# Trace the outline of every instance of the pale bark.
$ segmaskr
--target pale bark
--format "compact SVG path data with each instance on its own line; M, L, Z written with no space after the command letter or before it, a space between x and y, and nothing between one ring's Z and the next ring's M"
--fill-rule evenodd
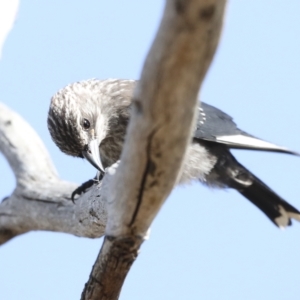
M73 203L70 197L72 192L77 186L73 183L64 181L59 178L46 149L39 137L26 121L17 114L4 105L0 103L0 150L4 155L8 161L16 177L16 188L10 196L0 203L0 244L4 243L10 239L20 234L34 230L42 230L63 232L91 238L103 236L107 217L105 202L101 192L101 185L92 189L83 195Z
M139 248L146 237L148 229L163 203L176 183L190 138L194 124L198 92L217 46L221 30L225 4L225 0L168 0L158 33L146 60L140 81L134 96L132 114L125 145L123 150L119 167L113 166L100 184L94 186L72 204L69 196L76 187L73 183L60 180L46 150L39 138L28 124L4 105L0 105L0 149L8 160L16 176L17 184L13 194L0 204L0 244L19 234L32 230L42 230L59 231L87 237L99 237L104 234L104 229L106 225L104 242L82 295L82 299L117 299L127 273L138 254Z
M175 184L183 162L187 146L190 141L195 117L198 91L215 52L221 30L224 12L225 0L192 0L180 1L168 0L158 33L147 57L140 80L133 101L133 110L119 168L111 180L108 199L108 221L106 229L106 237L81 299L117 299L124 280L129 269L136 257L140 246L145 238L148 228Z

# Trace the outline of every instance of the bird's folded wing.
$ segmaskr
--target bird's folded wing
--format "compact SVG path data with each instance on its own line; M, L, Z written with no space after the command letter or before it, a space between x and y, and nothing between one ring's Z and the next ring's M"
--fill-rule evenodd
M209 141L222 144L228 145L229 148L256 150L278 152L286 153L295 155L299 155L299 153L289 150L288 148L282 147L255 137L239 129L231 117L225 113L218 109L212 106L202 102L199 106L199 112L196 129L194 133L194 138L200 140Z
M216 137L215 141L219 143L225 144L232 148L248 149L255 150L269 151L280 152L297 155L299 155L299 154L284 147L279 146L271 143L251 136L241 135L225 135L223 136L216 136Z

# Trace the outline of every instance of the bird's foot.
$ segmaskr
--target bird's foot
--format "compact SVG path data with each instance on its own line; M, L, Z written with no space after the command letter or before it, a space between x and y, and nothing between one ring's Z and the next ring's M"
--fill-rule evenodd
M104 174L114 175L118 166L120 162L121 161L117 161L116 163L105 169L105 173L98 171L94 179L91 179L86 182L85 182L73 191L71 197L72 202L74 203L76 195L80 195L79 196L83 193L84 193L95 184L99 183L103 178L104 176Z
M90 188L94 183L95 183L97 182L93 179L91 179L87 181L82 184L72 192L71 199L74 204L75 202L75 196L77 195L81 195L81 194L86 192L86 190Z
M80 195L83 193L84 193L95 184L96 184L103 179L104 173L100 172L97 172L96 177L87 181L82 184L72 192L71 199L74 204L75 197L76 195Z

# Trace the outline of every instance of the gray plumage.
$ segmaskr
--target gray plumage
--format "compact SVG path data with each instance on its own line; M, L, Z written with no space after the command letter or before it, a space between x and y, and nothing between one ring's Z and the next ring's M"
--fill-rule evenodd
M98 169L106 168L119 160L130 114L130 106L136 82L131 80L118 80L114 79L101 81L93 79L72 84L67 86L56 93L51 100L48 118L48 127L53 140L61 151L69 155L86 158ZM239 164L230 152L230 148L234 148L280 152L292 154L298 154L288 149L272 144L257 138L237 128L231 117L218 109L202 102L199 106L199 114L193 139L188 149L181 177L179 183L186 183L192 180L199 180L203 183L213 187L234 188L264 212L274 224L280 227L284 227L291 224L291 218L300 221L300 212L285 201L243 166Z

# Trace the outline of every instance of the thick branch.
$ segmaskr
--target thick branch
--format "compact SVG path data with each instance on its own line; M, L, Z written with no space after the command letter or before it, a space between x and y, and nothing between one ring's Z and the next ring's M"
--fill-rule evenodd
M77 187L74 183L66 182L59 179L47 151L42 142L36 133L27 122L22 119L19 115L0 103L0 150L8 160L16 177L17 185L12 195L0 203L0 245L17 235L33 230L41 230L65 232L80 236L91 237L99 237L103 235L106 222L106 209L105 200L101 192L101 185L93 189L75 201L74 205L70 199L71 192Z
M109 216L106 231L107 236L84 291L81 299L117 299L124 279L134 259L152 221L177 180L194 123L198 91L215 51L220 34L224 10L225 0L168 0L161 25L158 33L144 65L141 80L135 93L132 113L125 146L122 153L120 167L111 181L108 209ZM130 247L126 247L128 241L130 241Z

